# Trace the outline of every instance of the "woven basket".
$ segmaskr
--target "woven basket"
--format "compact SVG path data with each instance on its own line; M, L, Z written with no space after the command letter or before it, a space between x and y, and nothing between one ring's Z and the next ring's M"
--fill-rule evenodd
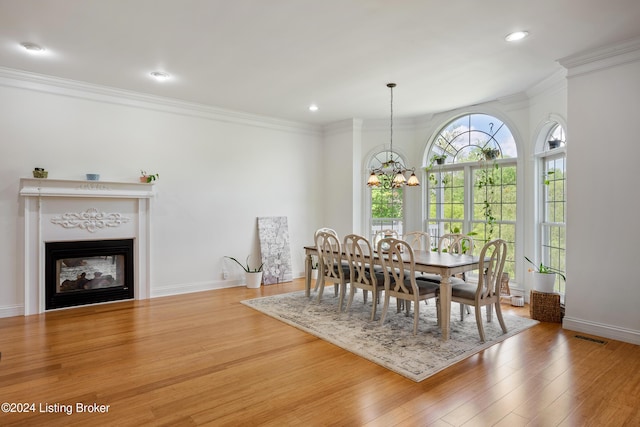
M561 318L560 295L556 293L545 293L532 290L530 296L530 312L531 318L537 320L545 322L553 322L557 323L561 322Z

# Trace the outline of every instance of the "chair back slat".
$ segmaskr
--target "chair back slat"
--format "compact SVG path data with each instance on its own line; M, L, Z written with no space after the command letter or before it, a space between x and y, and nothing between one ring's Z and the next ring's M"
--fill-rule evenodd
M424 250L428 251L431 250L431 237L428 232L420 231L407 232L409 233L404 234L403 239L405 241L415 250Z
M377 286L376 279L373 269L373 263L367 260L373 253L371 245L365 237L354 234L345 236L343 248L350 267L350 275L351 283L357 283L372 286Z
M378 243L383 239L388 238L394 238L398 240L399 236L398 232L392 229L384 229L386 230L381 230L375 233L372 243L374 247L377 247Z
M474 241L472 237L466 234L454 233L448 233L440 237L438 244L438 252L444 252L460 254L472 254L474 247Z
M381 262L384 268L385 282L385 289L389 289L395 292L404 293L408 294L417 292L417 285L415 282L415 262L413 248L405 241L393 238L386 238L379 241L377 246L378 254L381 258ZM407 278L412 288L410 291L406 284ZM405 264L408 260L409 265Z
M339 237L338 236L337 232L333 229L327 227L323 227L318 229L314 232L314 240L318 234L322 232L325 232L333 235L337 237Z
M332 279L336 281L340 281L344 279L344 275L341 263L342 259L341 248L340 242L336 236L329 232L318 232L315 238L315 242L318 254L319 262L319 274L322 274L326 278Z
M485 244L480 253L480 261L479 268L480 272L478 285L476 293L476 299L480 300L499 299L501 286L502 275L506 258L507 246L505 241L501 239L496 239Z

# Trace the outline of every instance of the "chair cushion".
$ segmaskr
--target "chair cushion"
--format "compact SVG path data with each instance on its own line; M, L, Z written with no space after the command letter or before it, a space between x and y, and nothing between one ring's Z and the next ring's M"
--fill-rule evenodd
M419 280L427 282L433 282L439 284L441 281L441 276L439 275L425 273L425 275L416 275L416 280ZM450 277L450 282L452 285L465 284L464 280L463 280L454 276Z
M419 281L421 282L416 281L417 286L418 284L419 295L431 294L431 293L435 294L439 294L439 285L435 283L426 281ZM405 285L411 295L413 293L410 279L405 279Z
M452 285L452 296L455 297L467 299L471 299L471 300L475 299L475 295L477 290L477 285L465 283L463 283Z
M426 273L416 273L416 279L419 280L429 281L431 282L440 283L441 279L441 276L436 274Z

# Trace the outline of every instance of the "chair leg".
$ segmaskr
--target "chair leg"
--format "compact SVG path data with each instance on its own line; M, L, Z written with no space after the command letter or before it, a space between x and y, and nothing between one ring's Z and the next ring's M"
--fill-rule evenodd
M476 319L478 331L480 336L480 340L485 343L485 336L483 326L482 316L480 308L480 306L476 305L475 308Z
M499 300L495 303L496 305L496 314L500 325L502 329L503 333L507 333L507 329L503 319Z
M419 318L419 300L416 300L414 304L414 322L413 335L417 335Z
M323 277L319 279L319 284L318 288L317 301L319 302L321 301L324 290L324 284L325 286L324 280L325 282L324 277Z
M375 316L377 307L378 299L378 292L374 290L373 292L372 290L372 308L371 321L375 320Z
M438 297L436 300L437 318L437 325L440 326L441 324L441 311L440 300Z
M384 321L387 311L389 304L390 299L390 295L387 293L385 293L385 299L381 316L380 321L380 325L383 325Z
M464 321L465 308L465 304L461 303L459 303L460 309L460 320L463 321Z
M352 285L350 288L350 292L349 297L347 302L346 311L350 311L349 310L351 307L354 297L355 291L355 287Z
M487 323L492 321L493 305L491 304L485 306L486 310Z
M338 312L342 312L342 308L344 297L346 293L346 283L340 283L339 286L339 295L338 308Z
M365 304L367 303L368 295L368 291L364 289L362 290L363 294L363 303Z

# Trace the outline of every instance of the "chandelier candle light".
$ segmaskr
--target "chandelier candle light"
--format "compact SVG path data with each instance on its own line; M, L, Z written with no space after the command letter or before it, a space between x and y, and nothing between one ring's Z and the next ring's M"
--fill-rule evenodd
M393 143L393 88L397 85L394 83L388 83L386 86L390 88L391 96L390 133L390 147L388 160L382 163L381 167L372 169L367 183L368 187L378 187L386 183L390 182L392 188L399 188L405 185L413 187L420 185L414 169L406 169L401 162L394 160ZM411 174L407 181L405 174L410 172ZM381 181L382 176L387 178Z

